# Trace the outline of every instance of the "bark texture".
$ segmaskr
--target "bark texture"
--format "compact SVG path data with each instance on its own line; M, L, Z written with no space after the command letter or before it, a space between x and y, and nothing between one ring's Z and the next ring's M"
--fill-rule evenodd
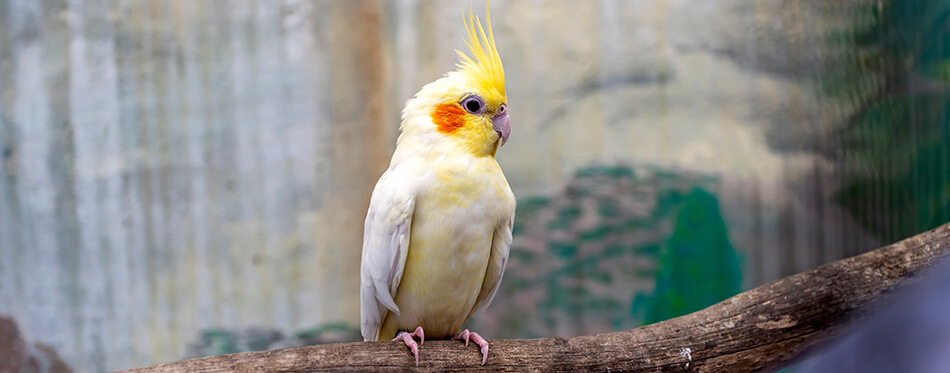
M394 342L373 342L324 345L226 355L164 363L130 371L134 372L303 371L388 371L412 369L423 371L555 371L578 370L650 372L742 372L774 370L791 364L807 350L846 330L869 311L886 303L889 293L918 279L921 273L950 254L950 224L867 253L821 266L742 293L698 312L627 331L588 336L518 340L489 340L491 348L487 364L482 367L477 347L465 347L459 341L426 341L420 352L421 364L417 367L408 351L402 344Z

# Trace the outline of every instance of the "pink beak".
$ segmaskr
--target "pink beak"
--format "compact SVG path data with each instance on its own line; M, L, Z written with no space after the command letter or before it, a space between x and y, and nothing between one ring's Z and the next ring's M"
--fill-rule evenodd
M506 105L502 105L498 113L492 119L493 124L493 128L498 135L501 141L500 145L503 146L506 142L509 137L510 133L510 119L506 109Z

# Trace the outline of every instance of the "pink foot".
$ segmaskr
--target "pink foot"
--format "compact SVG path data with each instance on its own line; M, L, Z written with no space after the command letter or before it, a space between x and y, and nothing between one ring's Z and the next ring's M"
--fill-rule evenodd
M413 354L415 358L416 365L420 364L419 363L419 345L424 344L424 334L423 330L421 326L419 326L411 333L403 331L399 331L396 337L391 341L402 341L410 349ZM412 337L418 337L420 341L419 341L418 345Z
M460 339L465 341L465 345L467 348L470 338L477 345L479 346L482 354L482 366L486 363L488 354L489 346L488 342L482 337L478 334L474 332L470 332L467 328L465 330L457 334L452 337L453 340L460 340Z

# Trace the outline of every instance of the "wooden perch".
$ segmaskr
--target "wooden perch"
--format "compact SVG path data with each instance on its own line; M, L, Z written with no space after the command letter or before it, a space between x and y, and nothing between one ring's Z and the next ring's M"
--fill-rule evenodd
M426 341L420 351L421 363L417 368L407 348L398 342L372 342L323 345L225 355L171 362L138 369L131 372L304 371L341 370L345 371L404 370L411 368L426 371L444 370L463 371L486 370L525 371L553 371L570 370L676 372L742 372L779 369L792 363L807 349L845 331L848 326L879 305L892 290L910 282L940 259L950 256L950 223L936 229L862 255L838 261L755 288L695 313L627 331L580 337L515 340L490 340L491 348L487 364L482 367L477 349L457 341Z

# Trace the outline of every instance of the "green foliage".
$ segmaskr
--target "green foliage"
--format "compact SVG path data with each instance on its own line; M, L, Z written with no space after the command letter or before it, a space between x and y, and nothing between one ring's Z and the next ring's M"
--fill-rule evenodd
M844 160L847 172L845 185L835 196L835 200L852 214L866 229L889 243L950 221L950 54L950 0L900 0L867 7L854 16L854 23L831 40L842 50L842 62L823 76L825 93L830 97L840 100L844 107L854 107L852 114L838 129L840 140L833 152Z
M209 356L241 352L235 342L233 334L230 331L221 329L208 329L200 332L200 338L207 348L204 356Z
M648 312L651 318L668 318L687 308L722 300L738 291L740 279L738 258L728 240L716 197L707 191L718 182L712 178L653 169L637 172L626 166L602 166L579 169L560 194L551 197L521 199L516 213L515 236L504 281L492 308L473 322L478 323L494 318L487 324L501 326L492 331L496 337L534 337L567 333L588 334L594 332L631 328L642 324ZM665 281L654 295L654 284L659 276ZM695 284L692 289L680 284Z
M362 339L358 327L346 323L338 322L324 324L320 326L299 331L287 337L280 331L274 328L266 327L251 327L244 329L235 329L231 330L214 328L200 331L198 339L188 344L185 358L200 357L234 353L321 344L358 341Z
M301 330L294 333L293 337L308 340L317 340L324 339L328 334L339 333L359 335L360 331L357 327L351 324L343 322L330 322L317 327Z
M717 197L697 187L687 196L675 220L675 227L673 233L665 242L654 293L651 297L645 299L646 309L645 323L653 323L699 310L738 293L741 285L741 273L739 257L730 243L726 226L719 209Z
M550 204L550 200L545 197L530 197L519 200L517 204L517 212L515 217L515 221L513 229L513 235L521 234L527 221L526 221L525 217L532 216L542 209Z

